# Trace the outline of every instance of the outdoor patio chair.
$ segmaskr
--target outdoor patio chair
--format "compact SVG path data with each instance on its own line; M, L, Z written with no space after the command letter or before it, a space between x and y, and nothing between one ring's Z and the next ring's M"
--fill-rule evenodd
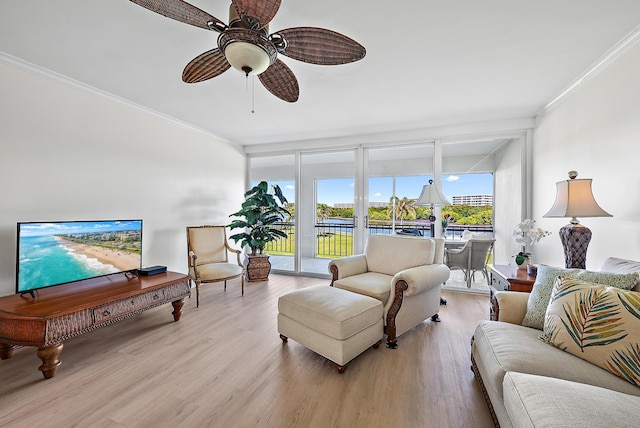
M489 285L489 279L486 267L489 255L492 251L496 239L483 239L473 238L468 240L462 249L445 249L445 263L451 269L455 268L460 269L464 272L464 277L466 282L467 288L471 288L471 282L476 271L481 271Z

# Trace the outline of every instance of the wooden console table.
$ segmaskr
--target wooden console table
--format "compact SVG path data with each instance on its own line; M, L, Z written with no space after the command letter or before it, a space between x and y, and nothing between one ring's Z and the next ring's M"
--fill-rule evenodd
M0 359L7 359L12 356L14 348L21 346L38 346L37 355L43 363L38 369L43 373L45 379L53 378L60 363L58 358L63 348L62 341L116 322L154 307L171 302L174 309L172 313L175 321L180 319L184 298L190 295L189 276L171 271L157 275L128 278L123 274L111 275L37 290L35 299L27 295L13 295L0 298Z
M494 296L497 291L531 292L536 277L528 275L527 270L519 269L515 266L511 265L487 265L490 277L490 320L498 320L498 306Z
M505 290L506 291L530 292L531 291L536 278L535 276L529 276L526 270L517 268L517 266L511 265L487 265L490 275L490 282L492 287L499 291Z

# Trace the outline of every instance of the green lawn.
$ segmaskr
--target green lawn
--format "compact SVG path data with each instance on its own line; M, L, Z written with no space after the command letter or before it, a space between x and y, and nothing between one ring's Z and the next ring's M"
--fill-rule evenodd
M325 235L316 237L316 257L323 258L334 258L353 255L353 235L349 233L329 233ZM268 244L265 249L268 254L277 255L294 255L295 251L295 233L290 232L287 238L281 238L274 242Z

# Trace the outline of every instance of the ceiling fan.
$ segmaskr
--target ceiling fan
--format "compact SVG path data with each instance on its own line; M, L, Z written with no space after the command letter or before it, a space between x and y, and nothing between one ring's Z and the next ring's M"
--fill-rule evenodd
M338 65L361 60L366 54L365 48L357 42L346 36L328 29L312 27L295 27L282 30L269 34L268 25L278 11L282 0L232 0L229 10L229 25L183 0L129 0L138 5L172 19L202 28L220 33L217 43L218 47L199 55L187 64L181 77L185 83L195 83L216 77L232 67L249 75L256 75L267 90L277 97L288 102L298 101L299 91L297 79L287 65L276 57L278 53L303 62L322 65Z

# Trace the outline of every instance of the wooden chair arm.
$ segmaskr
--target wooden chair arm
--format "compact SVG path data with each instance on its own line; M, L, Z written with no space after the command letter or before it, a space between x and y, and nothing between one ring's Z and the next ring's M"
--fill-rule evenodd
M193 269L193 279L196 280L200 277L199 270L198 271L196 260L197 260L197 256L193 250L189 250L189 274L191 274L191 269Z
M230 253L232 253L236 254L237 262L238 265L242 267L243 267L243 265L241 261L241 257L242 251L234 248L230 247L228 241L224 243L226 248Z

